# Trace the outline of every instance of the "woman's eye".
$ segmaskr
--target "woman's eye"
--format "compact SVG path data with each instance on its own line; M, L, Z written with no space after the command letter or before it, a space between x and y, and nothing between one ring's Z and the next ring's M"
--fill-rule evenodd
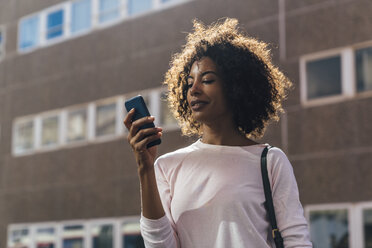
M209 84L213 82L215 80L203 80L202 82L205 84Z

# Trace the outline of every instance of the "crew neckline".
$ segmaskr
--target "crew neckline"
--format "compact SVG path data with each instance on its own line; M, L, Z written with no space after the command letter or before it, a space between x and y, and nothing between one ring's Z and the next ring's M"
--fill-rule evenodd
M226 148L230 149L239 148L239 149L243 148L260 147L268 146L270 144L266 143L261 143L252 145L242 146L238 146L224 145L220 145L210 144L202 142L200 138L196 141L196 143L195 144L200 147L209 148Z

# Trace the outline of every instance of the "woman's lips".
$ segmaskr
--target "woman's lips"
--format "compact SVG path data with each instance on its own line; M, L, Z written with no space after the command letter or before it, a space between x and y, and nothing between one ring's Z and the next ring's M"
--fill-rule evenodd
M199 111L203 108L208 104L208 102L202 101L192 101L191 104L191 109L194 111Z

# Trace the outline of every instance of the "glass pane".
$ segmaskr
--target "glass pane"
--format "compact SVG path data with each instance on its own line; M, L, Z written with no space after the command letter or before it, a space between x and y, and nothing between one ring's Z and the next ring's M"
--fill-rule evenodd
M69 113L68 116L68 122L67 139L69 142L74 141L84 140L86 137L87 130L86 126L87 122L87 113L86 109L81 109Z
M120 17L120 1L118 0L99 0L99 22L102 23L114 20Z
M349 240L347 209L341 210L333 210L315 211L311 211L310 216L310 225L311 239L315 247L332 248L347 248Z
M341 60L340 56L337 56L329 58L308 62L306 66L307 76L307 94L308 99L312 99L321 97L341 94Z
M54 248L55 246L56 238L55 229L52 227L48 227L50 228L43 228L37 229L36 234L35 240L36 242L36 248Z
M91 26L91 1L89 0L83 0L72 3L71 14L71 32L74 33L76 32L85 30L90 28Z
M34 124L33 120L30 121L21 123L17 123L15 129L15 150L17 153L20 152L32 149L33 148L34 136Z
M110 103L112 104L100 105L102 106L97 106L96 117L96 136L101 136L106 135L115 134L116 118L116 103Z
M33 16L35 17L28 18L21 21L19 29L19 47L22 49L30 48L36 46L39 42L39 16Z
M168 105L165 94L166 93L162 93L161 98L161 125L167 126L176 125L177 123L176 119L174 118L172 113L171 113L169 108Z
M364 244L365 242L364 248L372 248L372 209L365 209L367 210L363 210L363 220L364 238Z
M143 239L140 233L140 227L139 223L135 222L137 223L123 223L122 228L122 241L123 247L121 248L145 248Z
M22 229L18 230L14 230L10 232L8 242L8 248L29 248L31 245L31 240L30 233L28 229Z
M131 15L147 11L151 9L152 7L152 0L128 0L128 11L129 15Z
M360 92L370 90L372 90L372 47L368 47L370 48L366 48L358 50L357 50L355 55L356 63L357 85L357 91Z
M62 233L62 248L83 248L84 246L84 227L81 225L70 225L64 227Z
M113 248L113 226L109 224L105 225L102 225L94 227L93 226L92 232L93 244L93 248Z
M65 11L61 10L59 10L49 14L47 17L47 39L50 39L58 37L63 35L63 12Z
M58 144L58 120L59 120L58 116L54 116L52 117L46 118L42 120L42 146L46 146Z

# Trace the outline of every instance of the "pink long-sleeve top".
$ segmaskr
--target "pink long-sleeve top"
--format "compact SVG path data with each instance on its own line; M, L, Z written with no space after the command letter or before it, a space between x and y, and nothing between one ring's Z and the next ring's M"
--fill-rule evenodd
M261 172L261 154L266 144L260 144L248 146L227 146L206 144L199 140L189 146L159 157L155 163L155 173L160 196L166 215L159 219L153 220L141 215L140 226L146 247L177 248L202 248L206 247L225 248L256 248L275 247L272 239L270 226L264 204L265 200ZM298 187L294 176L293 169L286 155L281 149L275 147L269 150L267 157L267 163L277 221L286 248L301 247L312 247L309 237L308 227L299 198Z

